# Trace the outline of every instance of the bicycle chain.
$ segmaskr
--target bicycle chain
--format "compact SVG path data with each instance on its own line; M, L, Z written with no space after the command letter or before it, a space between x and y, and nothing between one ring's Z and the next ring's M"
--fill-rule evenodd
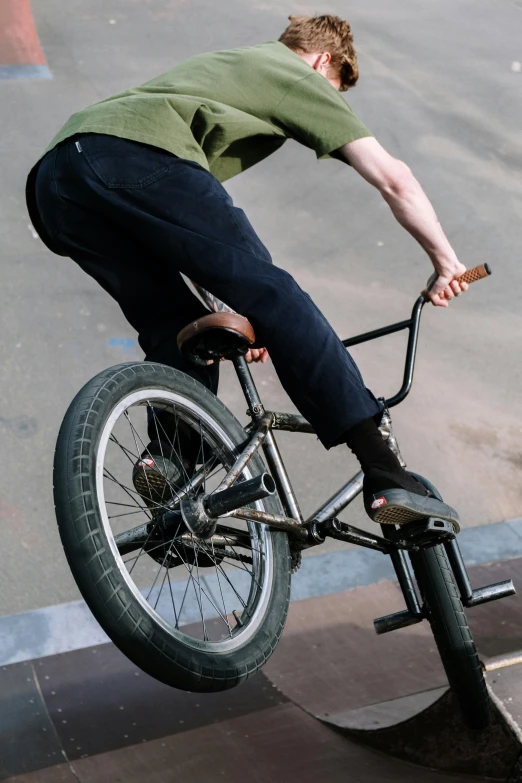
M211 556L212 554L226 558L235 560L253 565L253 559L249 556L216 547L211 549L200 547L200 549L203 553ZM302 562L302 552L295 550L291 552L291 573L293 574L297 572L301 566Z
M212 550L200 548L204 553L209 555L213 554L225 558L237 560L241 562L253 565L253 561L250 556L244 555L226 550L215 547ZM291 551L291 573L293 574L297 572L301 566L302 562L302 555L301 551Z
M210 556L215 555L219 557L236 560L253 565L253 560L250 556L241 554L217 547L213 547L212 549L200 547L200 551Z

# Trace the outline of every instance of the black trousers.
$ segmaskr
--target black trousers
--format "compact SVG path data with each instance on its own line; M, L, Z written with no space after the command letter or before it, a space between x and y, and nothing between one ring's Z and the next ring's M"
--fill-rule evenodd
M196 367L185 362L176 346L177 333L188 323L208 312L183 281L182 273L250 319L256 334L256 345L267 348L282 385L302 415L308 419L327 448L339 440L345 431L364 419L379 415L380 405L365 386L357 366L318 308L287 272L275 266L242 210L238 209L220 183L200 165L146 145L102 134L85 134L62 143L44 157L28 186L28 201L35 226L52 251L69 256L112 295L137 333L147 360L161 362L188 373L217 392L219 366Z

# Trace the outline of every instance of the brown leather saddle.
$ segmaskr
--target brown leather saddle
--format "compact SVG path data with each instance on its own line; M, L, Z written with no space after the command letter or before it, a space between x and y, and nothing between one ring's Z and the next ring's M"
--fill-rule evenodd
M180 331L177 338L177 345L184 358L195 364L206 365L210 360L233 359L246 354L255 341L255 335L253 327L245 317L235 313L222 312L208 314L192 322Z

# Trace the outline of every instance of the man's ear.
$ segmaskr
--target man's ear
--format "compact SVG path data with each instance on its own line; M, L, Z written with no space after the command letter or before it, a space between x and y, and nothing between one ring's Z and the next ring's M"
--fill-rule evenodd
M320 62L321 66L326 67L330 66L331 60L331 55L329 52L325 52L320 55Z
M327 52L323 53L318 53L314 60L310 64L314 70L319 71L320 69L328 66L331 60L331 55Z

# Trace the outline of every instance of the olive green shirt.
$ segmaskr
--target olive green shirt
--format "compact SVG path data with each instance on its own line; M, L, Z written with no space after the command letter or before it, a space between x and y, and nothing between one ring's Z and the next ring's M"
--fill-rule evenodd
M343 96L321 75L315 71L301 58L279 41L271 41L260 45L196 55L142 86L127 90L73 114L45 151L74 134L92 132L113 135L159 147L180 157L194 161L206 168L222 182L250 167L280 148L287 138L292 138L315 151L318 158L326 156L344 144L372 134L356 116Z

